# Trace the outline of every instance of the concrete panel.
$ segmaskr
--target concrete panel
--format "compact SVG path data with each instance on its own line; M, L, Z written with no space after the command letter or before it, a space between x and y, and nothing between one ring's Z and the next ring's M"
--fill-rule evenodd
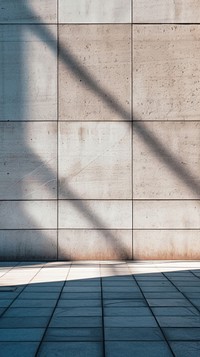
M0 0L0 23L45 23L43 22L52 23L57 21L57 0L16 0Z
M0 76L0 120L56 120L57 112L57 50L56 37L57 31L56 26L38 25L33 25L29 26L23 25L2 25L0 28L0 67L2 68Z
M60 25L59 30L60 47L59 88L60 98L59 96L60 119L65 120L119 120L130 119L131 61L131 44L130 40L131 34L131 29L130 25L64 25Z
M1 145L0 156L0 199L49 199L57 197L57 185L56 181L57 173L57 125L53 122L46 123L32 122L5 123L1 122L0 125L0 141Z
M132 255L132 230L69 230L60 230L59 233L58 250L59 248L59 259L72 259L76 260L95 259L99 260L112 259L131 259Z
M59 12L60 14L60 19L59 19L61 23L131 23L131 0L75 0L60 0Z
M138 23L199 23L200 17L200 11L199 0L139 0L133 0L133 22Z
M34 229L57 228L57 201L0 201L0 229Z
M194 230L178 230L180 231L172 230L142 230L135 230L133 233L133 245L134 249L133 256L134 259L176 259L185 260L200 259L200 231Z
M182 228L187 229L187 228L192 229L192 228L199 229L200 227L200 201L185 201L181 200L177 201L134 201L133 208L133 220L134 228L139 229L157 228L182 229Z
M126 123L115 122L109 123L98 122L94 123L89 122L85 123L78 122L60 122L59 162L59 194L60 198L82 199L132 199L131 174L131 127Z
M186 26L180 25L179 26L173 25L156 25L152 26L134 25L133 30L134 61L133 64L133 107L135 119L140 120L199 120L200 116L200 66L199 62L200 52L199 40L200 34L200 30L199 26L190 25Z
M33 230L35 231L27 230L0 230L0 259L5 260L41 260L45 260L56 259L57 245L57 232L49 230Z
M196 122L136 122L134 125L133 152L134 159L133 168L133 176L134 198L143 199L181 199L200 198L200 184L199 169L200 151L199 147L200 137L200 123Z
M63 201L59 201L59 228L84 229L92 228L123 229L132 229L132 201L103 201L73 200Z

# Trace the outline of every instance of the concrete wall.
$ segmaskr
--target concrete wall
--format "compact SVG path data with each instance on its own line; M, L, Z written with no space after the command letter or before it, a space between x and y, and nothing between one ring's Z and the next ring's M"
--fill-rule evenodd
M17 0L0 0L0 154L0 259L200 259L200 152L199 148L200 130L199 118L200 106L199 24L200 10L199 1L171 0Z

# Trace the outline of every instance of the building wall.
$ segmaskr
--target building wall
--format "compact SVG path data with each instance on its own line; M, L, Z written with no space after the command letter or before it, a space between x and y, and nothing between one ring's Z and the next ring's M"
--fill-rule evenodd
M200 259L200 123L199 119L200 109L200 29L198 24L200 17L200 6L198 0L75 0L0 0L0 143L0 259L26 259L31 260L54 259Z

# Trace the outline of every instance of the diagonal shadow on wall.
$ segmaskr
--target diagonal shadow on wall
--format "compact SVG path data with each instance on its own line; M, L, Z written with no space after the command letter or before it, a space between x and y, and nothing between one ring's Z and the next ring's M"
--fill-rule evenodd
M115 97L96 82L89 72L67 49L60 46L59 49L59 58L64 63L68 70L72 72L75 77L80 80L81 79L83 84L85 83L96 96L100 98L105 105L112 108L127 124L129 126L133 127L135 131L146 145L151 148L155 155L164 162L167 166L191 191L197 195L200 195L200 188L199 179L181 165L178 158L165 147L161 141L146 128L144 123L138 120L134 116L130 122L130 113L120 105ZM80 210L94 226L100 226L108 232L104 233L102 229L102 231L108 243L112 246L114 243L115 239L113 235L101 220L90 210L85 206L84 201L77 197L76 193L71 190L68 184L65 184L65 190L60 191L60 198L65 197L69 192L72 199L71 202L77 210ZM38 20L38 25L30 27L34 31L38 38L48 45L51 50L55 52L56 49L55 44L56 40L48 30ZM43 166L43 171L45 171L49 181L56 182L56 174L50 167L43 162L39 156L34 153L27 146L25 140L26 133L24 131L24 151L28 156L31 155L33 160ZM22 62L23 58L19 57L19 62L21 62L20 76L18 84L23 88L24 82ZM120 247L120 257L125 259L132 258L127 253L122 244ZM23 102L23 98L19 99L20 115L25 121L22 104ZM44 184L45 182L45 177L38 172L37 178ZM26 11L32 16L34 16L33 12L27 7ZM17 215L23 215L27 213L20 211ZM22 175L28 174L29 172L25 170ZM38 240L39 238L41 233L38 233ZM23 131L22 125L21 127L22 133Z

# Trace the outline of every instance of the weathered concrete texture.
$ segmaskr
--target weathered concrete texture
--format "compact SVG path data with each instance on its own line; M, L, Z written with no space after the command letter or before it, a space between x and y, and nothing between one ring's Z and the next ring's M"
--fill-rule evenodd
M200 201L196 201L194 200L190 201L186 200L187 201L180 200L176 201L172 200L162 201L134 201L133 206L133 228L140 229L150 229L154 228L159 229L193 229L199 229L200 225Z
M1 69L0 80L0 120L56 120L57 110L57 42L57 33L56 26L41 25L33 25L29 26L23 25L2 25L0 28L0 65Z
M56 259L57 249L57 232L52 230L0 230L0 260L37 260Z
M75 0L60 0L59 3L60 23L131 23L131 0Z
M59 230L58 249L58 257L60 260L67 259L83 260L90 259L101 259L99 260L110 259L112 260L117 259L131 259L132 255L132 230Z
M0 199L8 200L19 199L45 199L56 198L57 194L56 190L57 186L56 182L57 170L57 127L56 123L52 122L47 123L43 122L17 122L8 123L0 122L0 140L1 144L0 159Z
M59 228L78 229L99 228L106 229L104 228L113 229L132 229L132 201L119 201L113 200L115 201L105 200L107 201L99 200L100 201L90 200L92 201L86 200L82 201L76 200L63 200L59 202Z
M60 25L59 29L60 47L59 108L60 119L65 120L110 120L129 120L131 115L129 115L130 111L131 81L131 25ZM120 106L124 110L118 110Z
M59 194L60 198L83 199L132 199L131 180L131 129L128 123L115 122L109 123L99 122L93 123L89 122L85 123L78 122L60 122L59 153Z
M143 199L181 199L200 198L199 156L200 123L196 122L142 122L136 123L135 128L133 142L133 154L134 158L133 165L133 178L134 198Z
M46 23L44 22L51 23L57 21L57 0L16 0L0 0L0 23Z
M199 23L200 19L200 11L199 0L150 0L133 0L133 22L136 23Z
M200 67L199 63L200 51L199 40L200 34L200 30L199 26L190 25L186 26L180 25L157 25L151 26L135 25L133 28L133 41L134 51L133 68L134 72L133 77L133 107L135 119L140 120L199 120L200 116Z
M177 259L196 260L200 259L200 230L134 230L133 235L134 244L133 245L133 259Z
M48 229L57 228L57 201L46 201L0 201L0 228L3 229L40 229L40 228L44 229Z

